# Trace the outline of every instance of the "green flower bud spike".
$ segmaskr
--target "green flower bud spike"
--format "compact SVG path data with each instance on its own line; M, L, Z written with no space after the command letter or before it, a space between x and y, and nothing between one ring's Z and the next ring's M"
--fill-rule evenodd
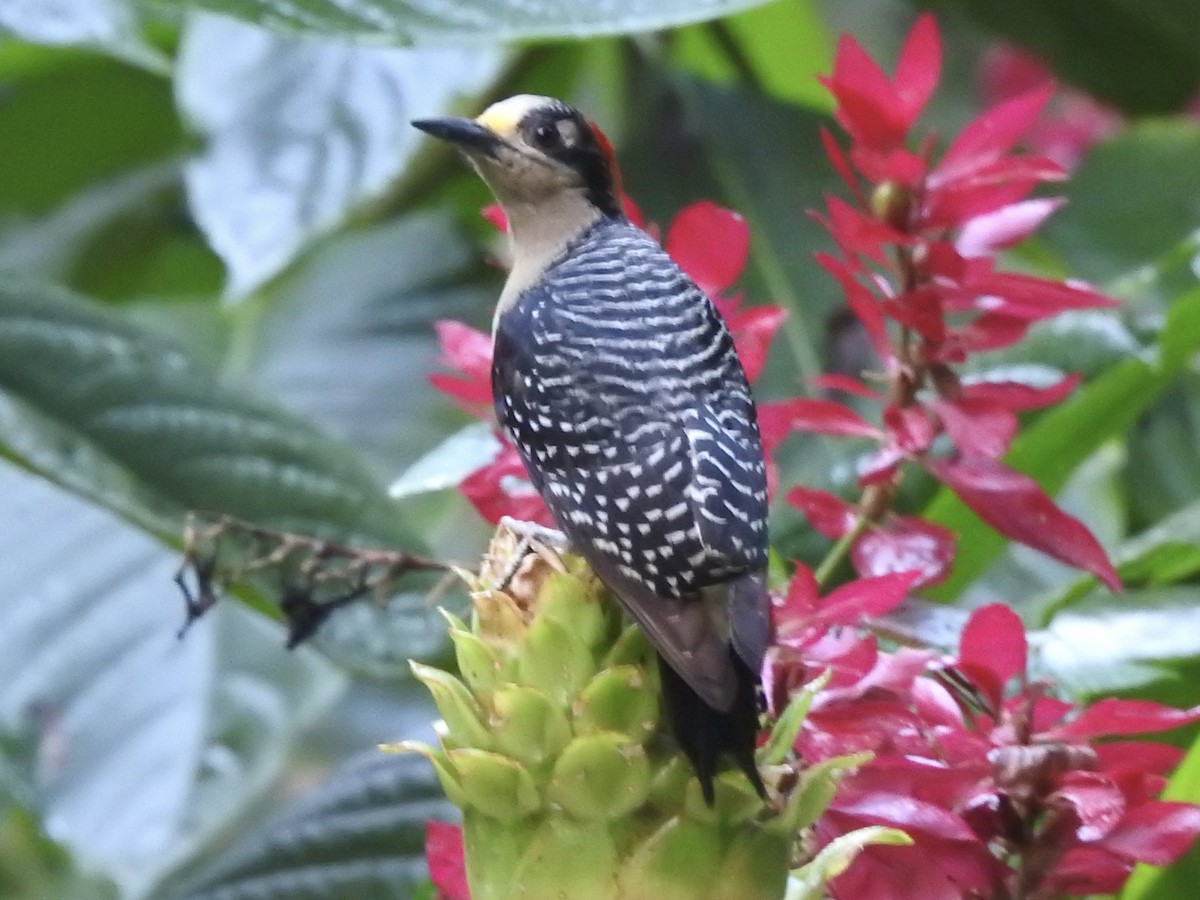
M741 773L730 771L717 778L715 805L709 807L661 717L656 659L649 644L578 557L536 553L526 555L503 590L494 587L519 542L503 527L495 536L479 576L466 575L473 606L470 624L446 613L460 676L413 663L413 674L428 687L443 718L438 747L408 743L399 748L424 754L434 765L448 797L463 810L466 865L473 900L778 900L788 888L790 869L803 858L801 835L830 800L839 774L861 762L861 758L831 761L814 770L798 771L789 754L812 693L799 696L759 754L773 800L765 805Z

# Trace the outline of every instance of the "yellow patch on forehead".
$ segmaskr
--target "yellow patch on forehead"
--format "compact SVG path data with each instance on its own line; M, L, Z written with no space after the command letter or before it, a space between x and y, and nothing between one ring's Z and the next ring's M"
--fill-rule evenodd
M524 94L511 97L490 105L475 121L501 137L513 134L522 120L534 109L556 103L550 98L533 95Z

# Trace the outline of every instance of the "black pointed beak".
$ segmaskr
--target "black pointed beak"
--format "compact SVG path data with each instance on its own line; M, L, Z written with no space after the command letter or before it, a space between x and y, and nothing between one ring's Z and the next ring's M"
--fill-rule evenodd
M446 141L457 146L466 151L480 152L491 156L503 142L496 134L473 119L461 117L439 117L412 121L413 126L436 138Z

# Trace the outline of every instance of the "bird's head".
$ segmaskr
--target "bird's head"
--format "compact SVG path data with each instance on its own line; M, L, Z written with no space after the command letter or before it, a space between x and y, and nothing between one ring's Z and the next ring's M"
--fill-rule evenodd
M503 205L537 205L567 192L580 195L605 215L620 215L618 176L610 144L604 134L577 110L559 100L542 96L518 95L491 105L478 118L442 117L413 121L416 128L456 146L471 162Z

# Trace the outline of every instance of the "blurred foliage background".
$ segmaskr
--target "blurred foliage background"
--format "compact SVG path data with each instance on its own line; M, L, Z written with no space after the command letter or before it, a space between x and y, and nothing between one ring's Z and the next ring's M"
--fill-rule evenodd
M478 428L425 382L438 363L432 321L451 316L485 327L503 275L487 261L497 238L478 215L487 191L455 158L407 126L413 117L473 109L516 91L559 95L585 108L615 139L629 191L651 219L665 224L684 203L707 197L742 211L754 235L747 301L782 304L790 314L759 387L762 397L795 395L822 369L856 368L861 341L839 315L836 289L810 258L825 240L807 214L835 184L817 138L831 106L818 81L843 30L888 60L920 4L940 13L948 66L932 115L948 136L980 105L981 60L1002 39L1036 52L1063 80L1121 113L1064 189L1071 202L1014 260L1026 269L1087 279L1126 301L1120 311L1066 314L982 367L1038 383L1081 371L1086 385L1064 406L1028 422L1010 457L1094 529L1118 562L1129 589L1118 597L1033 553L1010 548L929 483L907 482L902 502L961 531L958 574L934 594L946 604L923 624L932 642L953 642L963 609L982 600L1006 599L1036 628L1039 666L1079 696L1119 692L1190 706L1200 700L1200 466L1196 315L1200 212L1200 8L1190 0L953 0L913 4L888 0L621 0L583 5L572 0L361 0L0 0L0 896L28 898L300 898L428 896L421 851L425 820L450 814L422 762L378 755L376 742L427 735L433 709L408 677L405 659L443 655L440 625L419 582L383 608L363 604L337 613L308 646L288 653L271 599L248 590L176 638L184 610L172 582L186 509L205 509L295 531L471 562L488 530L448 484L476 459ZM783 481L846 491L853 478L853 446L798 435L788 447ZM1127 896L1184 897L1200 875L1196 855L1167 872L1140 872ZM778 509L773 529L783 556L815 560L823 548L790 510ZM1200 802L1200 750L1174 779L1170 796Z

